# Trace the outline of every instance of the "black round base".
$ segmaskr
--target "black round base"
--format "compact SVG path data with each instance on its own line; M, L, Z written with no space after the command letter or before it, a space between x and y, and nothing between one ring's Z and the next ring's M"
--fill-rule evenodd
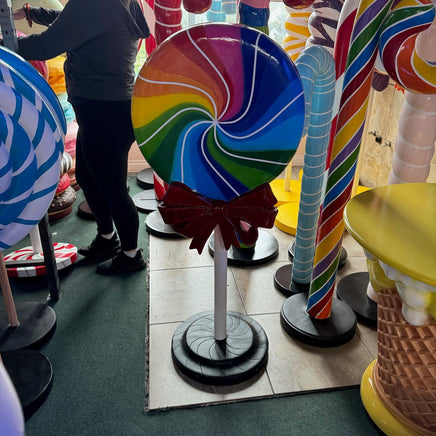
M182 323L174 333L172 341L172 356L175 366L185 375L194 380L205 384L216 385L228 385L240 383L254 377L266 368L268 357L268 339L263 329L256 321L245 315L237 312L227 311L227 338L221 342L214 338L214 311L208 311L194 315Z
M304 292L308 292L310 287L310 283L306 284L298 283L292 280L292 264L288 264L281 267L277 270L274 276L274 284L277 289L287 297L300 293Z
M347 259L347 251L343 248L345 247L341 247L340 257L339 260L338 269L342 268L345 264ZM288 248L288 256L291 261L292 261L294 256L295 250L295 239L290 245Z
M307 295L302 293L288 298L283 305L281 311L281 324L283 328L289 335L306 344L319 347L333 347L341 345L352 339L355 333L357 322L355 314L346 304L335 298L332 301L331 315L328 319L319 320L308 315L306 311L307 301Z
M32 410L40 406L47 396L52 379L53 373L51 363L45 355L37 351L24 349L25 350L14 351L2 353L2 359L5 367L16 390L24 413L27 414Z
M90 220L95 220L95 218L86 200L85 200L81 202L78 207L77 213L79 217Z
M175 239L184 238L184 236L174 231L172 227L164 222L161 216L159 211L154 211L149 214L145 220L146 230L151 234L158 237L170 239Z
M259 235L255 245L249 248L239 248L232 246L229 248L227 256L229 265L242 266L252 266L264 264L274 259L278 255L279 249L279 244L275 237L263 230L259 228ZM209 238L208 245L209 252L213 257L214 253L214 237L213 235Z
M377 303L375 302L367 296L367 289L369 282L369 276L368 272L357 272L349 275L340 280L337 285L336 294L338 298L349 306L357 316L357 320L362 323L375 328L377 327Z
M146 213L149 213L157 210L159 202L155 199L155 193L154 189L149 189L138 193L132 197L132 199L138 211Z
M136 181L139 187L143 189L150 189L154 188L153 168L146 168L136 174Z
M19 350L26 347L35 346L42 343L47 336L51 333L56 323L56 315L53 309L45 304L33 302L17 303L15 306L17 314L19 325L15 327L10 327L7 313L5 309L0 310L0 352Z

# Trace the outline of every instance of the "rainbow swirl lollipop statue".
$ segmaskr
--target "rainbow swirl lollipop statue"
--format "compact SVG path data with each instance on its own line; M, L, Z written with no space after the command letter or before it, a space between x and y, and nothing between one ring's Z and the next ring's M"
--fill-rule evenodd
M266 367L268 342L264 331L255 321L243 314L226 310L227 250L233 245L256 243L259 227L273 227L276 214L275 198L268 184L287 166L296 151L304 126L304 95L298 72L283 49L260 31L236 24L212 23L192 27L172 35L153 52L142 69L136 81L132 103L132 118L137 142L145 158L160 177L170 185L159 209L164 221L185 236L192 238L191 247L201 252L212 231L215 239L215 310L195 315L180 325L173 336L172 353L174 363L182 372L195 380L210 384L234 384L254 376Z

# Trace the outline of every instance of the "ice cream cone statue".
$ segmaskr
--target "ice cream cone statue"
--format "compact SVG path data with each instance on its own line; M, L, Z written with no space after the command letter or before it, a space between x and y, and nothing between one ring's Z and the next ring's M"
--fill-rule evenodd
M373 420L387 435L412 434L434 435L436 431L436 272L434 266L436 262L436 229L434 225L436 214L436 184L415 183L385 186L357 195L347 204L344 217L347 228L365 250L372 285L378 295L378 357L366 370L361 382L361 394L364 405Z

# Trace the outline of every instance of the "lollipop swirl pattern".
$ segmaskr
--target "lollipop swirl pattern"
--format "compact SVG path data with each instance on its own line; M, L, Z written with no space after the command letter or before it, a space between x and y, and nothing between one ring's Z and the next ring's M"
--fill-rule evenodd
M5 48L0 47L0 209L0 250L6 249L21 240L40 220L48 208L56 190L60 171L60 162L63 151L63 141L66 130L66 123L61 106L54 93L37 71L21 58Z
M304 122L304 95L298 73L285 51L261 32L243 26L217 23L193 26L169 38L152 54L138 76L132 102L132 119L138 144L144 156L159 176L166 182L178 181L209 198L227 201L275 178L286 166L294 154L300 140Z

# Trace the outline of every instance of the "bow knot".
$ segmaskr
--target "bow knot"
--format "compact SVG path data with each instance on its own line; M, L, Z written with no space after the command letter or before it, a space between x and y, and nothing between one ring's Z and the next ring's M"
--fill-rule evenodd
M158 207L162 217L165 223L171 225L176 232L193 239L190 245L191 249L197 249L200 254L206 242L216 226L219 226L223 239L224 245L227 250L233 245L240 248L241 243L250 246L256 242L258 235L257 227L273 228L277 210L274 206L277 201L271 189L269 184L265 183L250 191L229 201L213 200L194 191L182 183L178 182L172 182L162 200L163 204Z

